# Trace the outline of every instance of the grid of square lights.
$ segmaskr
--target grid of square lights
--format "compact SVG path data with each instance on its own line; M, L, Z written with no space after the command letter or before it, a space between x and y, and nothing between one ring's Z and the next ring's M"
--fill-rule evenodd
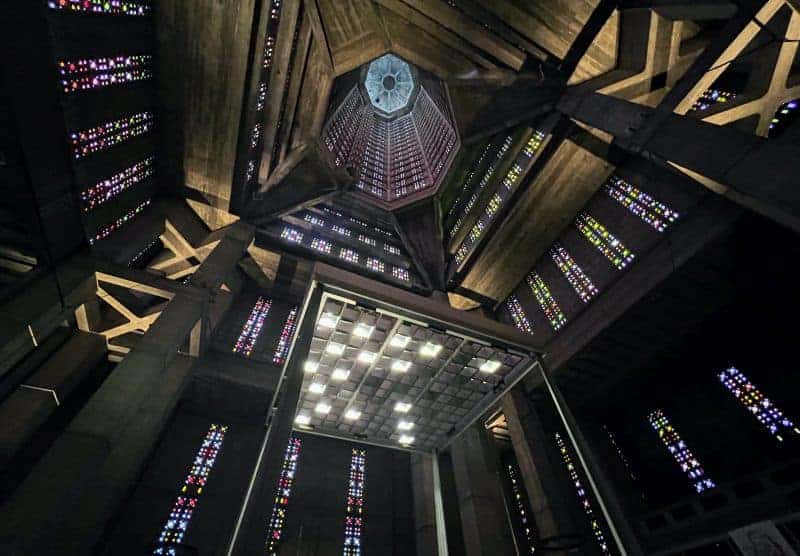
M293 243L301 243L304 237L303 233L296 229L288 226L283 228L281 234L281 238Z
M228 427L216 424L212 424L209 428L201 445L190 467L189 472L158 538L153 554L160 555L175 555L176 546L181 545L201 495L221 449Z
M272 300L259 297L249 315L243 326L239 336L232 349L233 353L241 354L247 357L251 354L257 340L260 334L272 304Z
M526 278L527 283L554 330L559 330L566 322L566 317L548 287L542 279L539 274L534 272L528 275Z
M345 524L345 535L343 551L343 556L361 556L361 541L363 522L365 475L366 456L364 449L353 449L351 460L348 484Z
M326 224L325 220L311 213L307 213L304 217L305 221L315 226L321 227L325 228Z
M650 413L647 418L649 422L670 454L690 480L695 491L700 493L713 488L716 486L713 480L707 477L703 468L699 461L688 447L663 411L659 409Z
M291 310L287 317L280 335L276 349L273 355L273 363L279 365L285 361L296 327L296 320L298 307L294 306Z
M366 267L372 271L381 272L385 272L385 266L384 262L379 259L371 257L366 258Z
M481 344L368 308L328 299L322 307L310 348L304 362L304 380L295 423L300 428L310 428L328 434L349 437L360 435L367 439L426 450L436 447L473 407L503 381L507 374L522 361L522 357L498 348Z
M738 369L731 367L719 373L718 378L725 387L777 440L782 441L781 431L793 432L800 434L800 429L768 398Z
M394 266L392 268L392 274L394 278L407 282L410 282L410 273L406 268Z
M359 254L353 250L345 248L341 248L339 253L339 257L344 260L351 263L357 264L359 260Z
M84 212L88 212L100 205L115 197L121 193L154 174L154 157L151 156L100 182L80 193L80 197Z
M534 526L526 495L521 481L520 474L515 465L509 463L507 466L508 477L512 487L512 491L519 515L523 531L531 554L535 554L535 549L534 536L535 538Z
M338 225L333 225L332 228L333 231L341 235L346 237L350 237L351 235L351 230L345 227Z
M577 228L589 242L593 245L618 269L623 269L634 260L634 254L627 247L594 218L586 212L581 212L575 220L575 224Z
M572 460L570 452L560 434L556 432L555 437L557 446L571 481L576 491L581 507L588 518L594 536L602 553L608 555L612 554L611 553L599 520L596 516L587 492L581 480L577 470Z
M104 150L150 131L153 125L154 117L152 112L147 111L137 113L90 128L74 132L70 132L69 137L72 145L74 158L79 159L100 151Z
M606 192L614 199L624 206L632 213L659 232L664 232L669 224L673 223L679 217L678 213L665 204L655 199L646 193L641 191L619 177L612 176L605 185Z
M285 524L289 501L298 463L301 446L301 439L291 436L286 450L269 523L268 536L266 546L269 556L277 556L280 544L283 528Z
M516 327L520 330L529 334L533 334L533 328L517 296L511 295L506 301L506 307Z
M58 69L64 93L68 93L145 80L154 76L151 68L152 56L148 55L119 55L119 56L71 60L62 60L58 62Z
M555 242L550 251L551 257L562 273L584 303L588 303L598 292L598 290L591 280L561 244Z
M119 15L142 16L150 14L151 8L149 1L111 0L48 0L49 9L109 15Z

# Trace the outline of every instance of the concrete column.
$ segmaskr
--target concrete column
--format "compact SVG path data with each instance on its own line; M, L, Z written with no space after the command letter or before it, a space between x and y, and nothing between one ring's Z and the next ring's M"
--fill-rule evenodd
M198 272L202 281L194 282L214 289L188 289L178 292L141 340L105 381L14 493L0 512L0 551L5 554L37 554L41 555L88 554L93 552L106 527L130 492L191 376L193 358L177 354L197 323L203 319L209 305L214 303L220 282L245 252L253 237L252 227L235 223Z
M475 424L454 441L451 448L456 487L467 556L476 556L506 554L511 555L516 553L515 547L504 503L495 459L489 452L487 433L480 424Z
M435 500L435 480L433 456L425 454L414 454L411 458L411 468L414 509L415 539L418 556L438 556L437 539L437 530Z
M312 282L303 304L298 331L289 352L286 364L275 393L266 425L262 446L253 474L251 485L244 499L241 513L229 545L228 554L246 555L263 553L266 541L267 525L272 508L272 502L280 475L282 459L292 428L303 380L303 364L311 345L321 302L322 290L318 284Z
M561 483L554 474L553 470L560 462L552 462L546 447L548 442L553 441L545 435L539 416L520 388L515 388L502 399L502 409L506 419L514 451L536 525L539 540L561 536L572 536L576 534L576 528L570 513L568 503L574 497L574 493L566 492Z

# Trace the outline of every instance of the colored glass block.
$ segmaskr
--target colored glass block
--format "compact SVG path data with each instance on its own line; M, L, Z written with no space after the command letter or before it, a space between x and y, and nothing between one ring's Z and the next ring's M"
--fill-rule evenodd
M588 241L593 245L618 269L623 269L634 260L634 254L601 224L589 214L585 212L581 212L575 220L575 225Z
M151 112L146 111L115 120L84 130L70 133L69 137L72 145L74 158L79 159L100 151L104 150L150 131L153 126L154 117Z
M559 243L555 243L550 250L550 255L557 266L583 302L587 303L593 297L599 292L591 280L574 260L571 256Z
M58 67L62 88L65 93L94 89L150 79L153 75L151 67L153 57L149 55L119 55L119 56L95 58L91 59L63 60L58 62Z
M663 203L657 200L618 177L612 176L606 184L604 188L609 195L650 226L660 232L664 232L669 225L677 220L679 214Z
M526 278L527 283L554 330L559 330L566 322L566 318L548 287L537 273L531 273Z
M265 322L271 306L271 300L259 297L244 324L238 338L232 349L233 353L241 354L247 357L251 354Z
M117 218L113 222L102 227L97 231L94 237L87 238L89 243L91 245L98 241L106 238L132 220L137 216L142 213L151 202L150 198L143 201L138 205Z
M343 556L361 556L361 540L363 528L363 518L365 483L365 467L366 459L364 450L353 449L352 453L348 485L345 524L345 536L343 552Z
M154 157L151 156L100 182L80 193L81 204L84 212L88 212L115 197L121 193L154 174Z
M699 461L688 447L661 409L651 412L647 417L650 424L656 432L674 460L678 463L681 469L688 477L695 491L700 493L715 487L716 485L713 480L707 477L703 468Z
M270 518L266 545L267 555L272 556L277 556L282 538L282 534L286 521L290 496L296 473L301 447L301 442L300 438L291 437L286 449Z
M532 326L521 304L516 296L512 295L506 301L506 307L516 327L520 330L529 334L533 334Z
M293 336L297 325L296 320L298 308L294 306L291 310L283 326L273 358L273 363L278 364L282 364L285 360L288 353Z
M48 0L49 9L107 15L118 15L141 16L149 15L152 9L149 1L143 0L138 1L122 0Z

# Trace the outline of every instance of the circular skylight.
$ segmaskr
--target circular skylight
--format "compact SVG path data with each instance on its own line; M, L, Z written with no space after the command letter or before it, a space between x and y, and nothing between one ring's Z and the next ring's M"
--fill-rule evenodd
M403 108L409 103L414 87L414 83L409 64L392 54L387 54L373 61L369 66L364 84L368 95L373 106L388 114Z

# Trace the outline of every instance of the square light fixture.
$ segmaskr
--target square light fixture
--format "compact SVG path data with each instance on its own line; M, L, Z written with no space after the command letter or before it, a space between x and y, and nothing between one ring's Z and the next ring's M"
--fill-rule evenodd
M375 327L373 326L362 323L358 323L353 331L353 334L358 337L366 339L370 337L373 332Z
M405 431L411 430L414 426L414 423L412 422L401 420L399 422L397 426L398 430Z
M488 360L483 363L479 366L480 371L488 373L493 373L499 369L501 365L500 361Z
M345 345L339 343L333 342L329 342L325 349L326 352L333 355L342 355L345 350Z
M310 424L311 420L310 416L301 414L298 414L295 418L295 423L299 425L303 425L306 426Z
M330 412L331 408L331 406L325 402L320 402L315 406L314 411L317 413L322 414L326 414Z
M320 318L318 322L318 326L324 328L335 328L339 321L339 317L331 313L324 313Z
M326 385L315 382L312 382L309 387L309 392L316 394L323 394L326 388Z
M350 371L346 369L337 368L333 372L331 376L332 380L343 381L347 379L350 375Z
M442 346L438 344L430 343L432 342L426 342L420 349L420 354L425 357L434 357L438 355L442 350Z
M411 403L403 402L396 402L395 407L394 405L394 410L401 413L407 413L412 408L412 404Z
M407 435L401 435L399 439L399 443L403 445L409 445L414 443L415 439L413 436Z
M344 417L348 420L356 420L360 418L362 413L362 412L356 409L348 409Z
M410 341L410 337L401 335L399 334L395 334L390 341L390 346L397 348L405 348Z
M392 362L391 369L392 371L403 372L407 372L411 365L411 361L399 360L395 360Z
M370 364L375 360L376 354L371 352L363 351L358 354L358 361L363 363Z
M304 364L304 372L309 373L315 373L319 367L319 363L311 361L306 361Z

